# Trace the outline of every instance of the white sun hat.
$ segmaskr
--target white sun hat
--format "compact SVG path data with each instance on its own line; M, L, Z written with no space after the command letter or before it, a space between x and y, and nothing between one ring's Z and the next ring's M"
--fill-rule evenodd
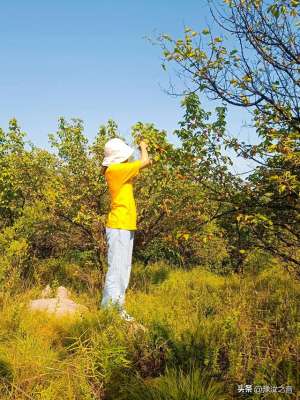
M122 162L126 160L134 153L134 149L129 146L122 140L118 138L112 138L114 139L111 139L105 144L104 149L104 158L102 164L102 166L108 166L113 163L118 163Z

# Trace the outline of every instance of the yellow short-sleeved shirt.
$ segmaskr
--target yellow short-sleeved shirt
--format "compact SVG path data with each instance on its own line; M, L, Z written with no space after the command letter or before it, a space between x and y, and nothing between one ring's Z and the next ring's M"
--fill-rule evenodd
M136 230L136 207L133 193L132 178L138 175L141 165L141 161L138 160L133 162L117 163L112 164L106 169L105 176L111 197L111 209L106 222L106 227L130 230Z

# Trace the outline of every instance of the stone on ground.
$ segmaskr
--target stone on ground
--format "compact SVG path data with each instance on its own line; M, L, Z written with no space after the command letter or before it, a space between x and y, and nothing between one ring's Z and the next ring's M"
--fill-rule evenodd
M75 302L69 298L69 293L67 289L62 286L57 289L56 297L50 298L45 297L50 295L51 291L49 284L42 292L42 298L31 301L29 305L29 309L36 311L44 311L53 314L57 316L74 315L81 315L88 311L86 307Z

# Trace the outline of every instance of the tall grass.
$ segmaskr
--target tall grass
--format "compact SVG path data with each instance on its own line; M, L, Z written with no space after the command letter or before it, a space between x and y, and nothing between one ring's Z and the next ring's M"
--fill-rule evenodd
M146 332L122 320L114 310L98 311L98 299L82 292L78 296L73 288L74 298L88 306L90 311L80 319L65 318L57 319L42 313L30 313L27 307L29 300L37 296L39 289L29 290L12 296L2 293L0 316L0 399L70 400L109 399L201 400L237 399L237 384L270 385L292 385L295 393L281 398L296 399L296 389L299 385L297 350L299 335L297 316L300 294L299 283L291 278L279 265L272 261L263 269L254 274L219 276L200 267L187 271L176 270L169 265L158 263L149 266L135 265L126 304L129 313L147 328ZM264 395L268 399L279 398L277 393Z

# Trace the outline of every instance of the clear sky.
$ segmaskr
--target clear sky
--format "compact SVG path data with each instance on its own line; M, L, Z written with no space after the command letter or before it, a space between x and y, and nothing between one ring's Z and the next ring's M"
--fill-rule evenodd
M38 146L48 148L48 134L56 131L58 117L63 116L67 118L76 117L84 119L86 136L92 141L99 127L111 117L117 122L122 133L128 135L132 125L138 121L153 122L161 129L165 129L171 134L181 117L180 99L168 96L162 89L168 87L168 74L161 69L161 51L159 47L151 45L145 36L154 38L160 33L168 33L176 38L182 36L184 25L190 26L197 30L203 30L209 21L209 12L206 0L190 0L185 2L181 0L143 0L84 0L54 0L50 1L24 0L3 0L0 4L0 126L6 130L9 118L16 117L31 141ZM229 129L238 133L242 124L246 117L239 109L230 113ZM248 164L242 161L236 165L240 171L247 170ZM243 139L251 138L251 131L244 130ZM213 106L205 102L206 107Z

